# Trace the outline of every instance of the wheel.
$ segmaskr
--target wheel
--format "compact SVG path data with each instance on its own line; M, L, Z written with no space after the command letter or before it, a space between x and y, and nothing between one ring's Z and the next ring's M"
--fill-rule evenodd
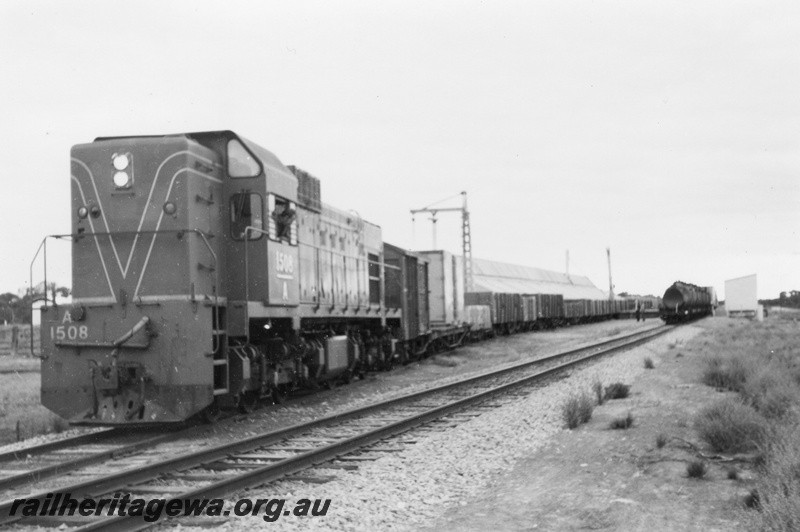
M352 380L353 374L354 374L353 370L347 370L342 376L342 381L345 385L349 384Z
M220 407L215 398L212 403L202 411L202 416L203 420L207 423L212 424L219 420L221 416L222 412Z
M410 362L410 358L407 351L404 346L399 349L399 363L404 366L408 364Z
M247 414L252 413L255 409L258 403L258 396L257 392L251 391L247 391L242 394L239 398L238 404L238 408L239 412L243 414Z
M274 388L272 392L272 397L274 404L281 404L285 403L288 397L288 392L284 387Z

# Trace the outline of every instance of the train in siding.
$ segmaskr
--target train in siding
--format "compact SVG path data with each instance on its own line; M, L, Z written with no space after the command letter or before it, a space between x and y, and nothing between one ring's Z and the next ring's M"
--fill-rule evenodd
M665 292L659 310L660 317L667 323L678 323L712 315L718 304L714 287L701 287L693 284L676 281Z
M223 409L251 410L260 402L281 402L293 389L326 386L460 344L470 335L486 335L618 315L626 301L565 301L558 295L464 294L458 258L440 251L414 253L384 242L379 226L322 202L320 180L301 169L285 165L272 153L229 130L168 135L103 138L73 147L71 154L72 232L54 237L72 241L73 300L68 306L49 301L42 309L42 404L71 423L117 425L181 422L199 414L212 419Z

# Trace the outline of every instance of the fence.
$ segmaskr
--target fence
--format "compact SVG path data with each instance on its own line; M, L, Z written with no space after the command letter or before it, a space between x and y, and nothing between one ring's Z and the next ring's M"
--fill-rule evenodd
M30 339L31 331L31 326L26 324L14 324L12 325L0 325L0 356L31 356L31 343ZM39 326L33 326L34 341L37 352L40 350L40 331Z

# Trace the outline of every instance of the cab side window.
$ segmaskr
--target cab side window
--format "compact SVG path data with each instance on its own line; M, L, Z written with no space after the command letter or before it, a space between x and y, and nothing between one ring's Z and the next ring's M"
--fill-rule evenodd
M295 203L271 194L270 193L268 201L268 211L269 235L270 239L287 243L291 245L297 245L297 208Z
M246 192L232 194L230 206L231 218L231 235L234 240L245 240L245 231L247 227L254 227L258 229L263 229L263 206L262 197L258 194ZM255 240L260 239L263 233L251 230L246 238L249 240Z

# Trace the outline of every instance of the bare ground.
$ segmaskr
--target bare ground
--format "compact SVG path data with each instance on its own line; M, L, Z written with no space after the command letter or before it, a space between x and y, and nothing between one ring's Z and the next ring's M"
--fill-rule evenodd
M635 382L627 399L609 401L595 408L591 421L576 430L559 432L540 452L518 462L512 470L496 478L482 494L447 511L429 530L545 530L562 531L583 530L646 531L651 532L681 530L723 531L742 530L742 501L753 478L750 463L710 459L712 452L705 449L692 430L692 419L698 410L723 394L700 383L702 353L713 349L701 333L686 343L673 343L661 352L649 351L656 368L646 372ZM686 465L695 460L705 461L709 467L706 477L700 480L687 478ZM612 420L625 416L630 412L636 421L629 430L613 430L608 426ZM707 319L697 325L703 329L730 327L728 319ZM659 450L655 441L660 434L666 436L667 444ZM729 468L737 468L739 480L729 480Z

